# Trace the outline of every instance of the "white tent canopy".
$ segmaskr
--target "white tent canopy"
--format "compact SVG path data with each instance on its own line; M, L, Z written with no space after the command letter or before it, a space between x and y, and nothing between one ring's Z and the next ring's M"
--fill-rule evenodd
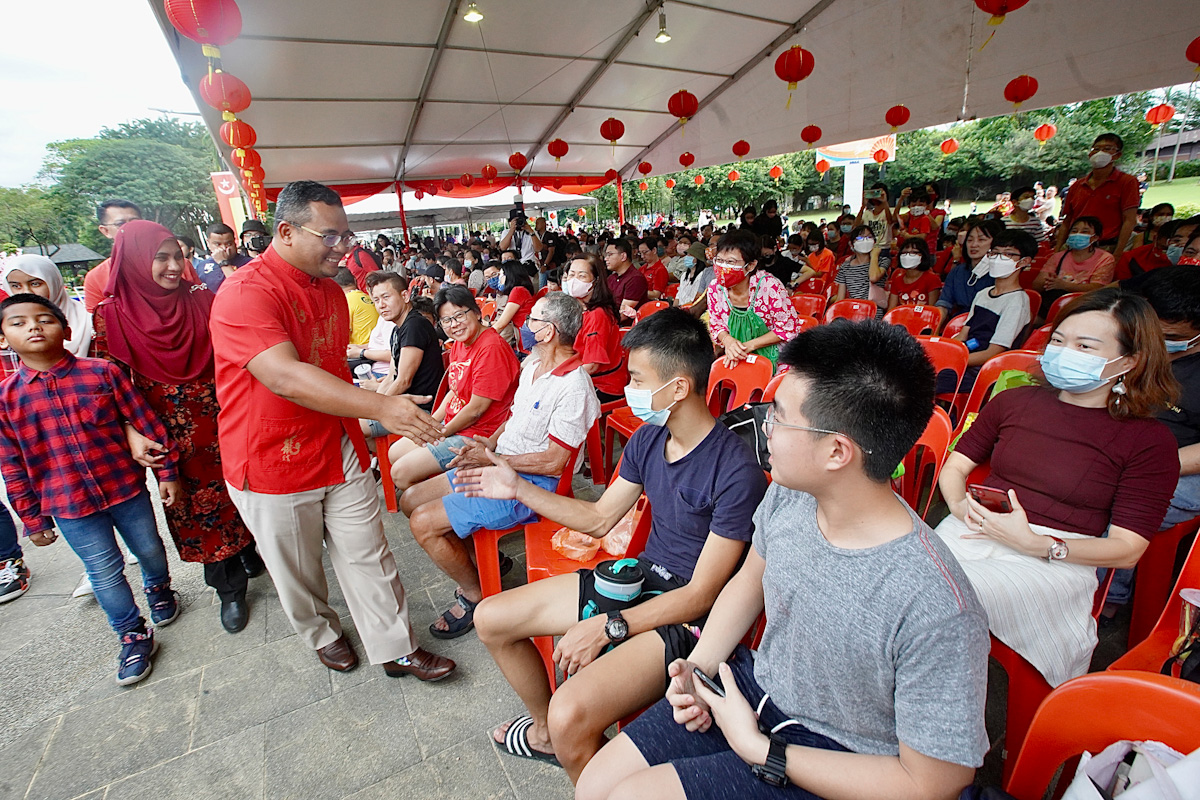
M730 162L733 141L747 139L756 158L804 148L798 132L806 124L820 125L825 145L887 133L884 111L901 102L913 112L904 130L1013 112L1002 91L1019 73L1035 76L1041 88L1025 110L1185 82L1193 76L1183 51L1195 33L1195 0L1032 0L997 27L969 0L480 0L483 22L464 22L461 0L296 0L238 0L244 21L241 38L221 48L224 68L247 83L255 99L241 117L256 128L268 187L303 178L342 184L478 175L486 163L511 176L507 156L518 150L530 157L526 175L598 175L613 167L628 179L641 159L652 163L655 174L676 171L682 151L694 153L697 167ZM815 68L786 109L787 87L774 73L775 57L795 43L814 53ZM199 45L178 35L165 18L161 0L149 0L193 92L207 67ZM700 110L682 132L666 108L669 96L686 88L700 99ZM623 121L626 133L613 147L598 130L608 116ZM546 152L545 144L560 137L571 149L558 165ZM660 9L666 12L671 41L656 44ZM206 122L215 133L221 117L198 99Z
M509 210L514 207L517 192L511 189L473 201L428 195L418 200L410 193L404 193L405 220L410 228L473 223L507 218ZM534 191L526 186L521 195L527 216L531 219L554 212L558 214L558 225L577 220L577 208L587 208L588 219L594 220L597 200L592 197L562 194L549 190ZM399 228L401 224L396 195L392 192L386 192L347 206L346 210L352 231L357 232Z

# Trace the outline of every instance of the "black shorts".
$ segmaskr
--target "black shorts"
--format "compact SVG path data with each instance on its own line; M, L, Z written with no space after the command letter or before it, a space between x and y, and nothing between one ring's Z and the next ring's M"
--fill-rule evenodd
M659 594L684 586L688 582L668 572L647 559L637 558L645 576L642 591L638 598L628 602L611 599L598 593L594 586L594 572L589 569L579 569L579 594L578 607L580 620L593 616L604 615L613 610L622 610L633 607ZM692 624L678 624L658 626L656 631L664 642L665 654L664 668L675 660L688 658L697 643L702 621ZM664 577L663 572L672 577Z

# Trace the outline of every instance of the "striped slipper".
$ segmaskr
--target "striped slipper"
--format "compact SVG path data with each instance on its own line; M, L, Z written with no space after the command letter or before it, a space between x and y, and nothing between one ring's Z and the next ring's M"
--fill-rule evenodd
M529 715L522 715L511 722L505 734L503 743L497 742L493 735L492 740L498 747L502 746L505 751L511 755L518 757L541 761L561 767L560 763L554 754L534 749L530 746L527 738L529 729L533 726L534 720Z

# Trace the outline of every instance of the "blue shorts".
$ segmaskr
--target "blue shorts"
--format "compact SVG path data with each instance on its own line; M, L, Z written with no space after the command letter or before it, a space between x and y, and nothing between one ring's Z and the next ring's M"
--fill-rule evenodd
M366 421L368 428L370 438L380 438L388 436L391 432L386 429L378 420L371 419Z
M467 443L472 440L460 435L452 435L438 442L425 445L425 449L433 455L442 471L447 470L449 464L457 455L449 449L452 447L461 449Z
M486 498L472 497L457 493L452 493L442 498L443 505L453 529L460 538L466 538L479 529L503 530L526 524L537 519L538 515L526 506L514 500L495 500ZM559 481L559 477L519 473L521 478L548 491L554 491ZM456 469L452 469L445 473L453 488Z
M821 800L816 795L790 784L781 788L773 787L753 776L749 765L733 752L719 728L714 724L704 733L693 733L674 721L672 708L668 700L662 699L640 716L623 731L633 742L650 766L669 763L674 767L687 798L774 800L789 798L796 800ZM728 661L739 689L753 708L757 706L765 693L754 678L752 653L739 644ZM848 750L832 739L809 730L801 724L792 724L779 729L778 734L789 743L840 752ZM771 728L788 719L768 698L760 716L760 723Z

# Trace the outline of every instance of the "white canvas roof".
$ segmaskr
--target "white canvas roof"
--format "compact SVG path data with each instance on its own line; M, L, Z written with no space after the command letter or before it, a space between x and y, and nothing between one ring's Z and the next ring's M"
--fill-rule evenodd
M463 224L507 218L509 209L513 208L516 195L515 190L509 189L475 200L467 200L428 195L417 201L412 193L404 193L405 220L410 228L437 225ZM526 186L522 193L525 210L530 220L553 211L558 212L558 225L579 221L575 212L582 207L588 209L588 219L594 222L597 200L593 197L561 194L547 189L535 191ZM345 207L352 231L359 232L401 227L396 195L389 191Z
M1037 77L1041 90L1023 108L1041 107L1186 82L1194 76L1183 52L1195 34L1195 0L1032 0L997 27L969 0L480 0L483 22L466 23L461 0L239 0L244 22L241 38L222 48L224 68L247 83L255 99L240 116L256 128L268 188L301 178L337 184L476 175L487 162L511 177L507 156L518 150L530 157L529 175L598 175L613 167L628 179L643 158L659 174L679 170L678 155L686 150L696 155L696 167L732 161L732 142L745 138L756 158L804 148L798 132L807 123L821 126L825 145L887 133L884 111L900 102L913 112L906 130L971 118L1011 113L1003 87L1020 73ZM178 35L165 18L161 0L149 0L193 93L207 67L199 45ZM796 42L815 54L815 68L786 109L787 87L774 73L775 57ZM700 110L682 132L666 108L669 95L686 88L700 99ZM610 115L625 123L626 134L614 147L600 137L599 126ZM544 145L557 137L569 142L570 151L557 166ZM665 9L671 42L656 44L659 8ZM198 100L206 122L215 133L221 117Z

